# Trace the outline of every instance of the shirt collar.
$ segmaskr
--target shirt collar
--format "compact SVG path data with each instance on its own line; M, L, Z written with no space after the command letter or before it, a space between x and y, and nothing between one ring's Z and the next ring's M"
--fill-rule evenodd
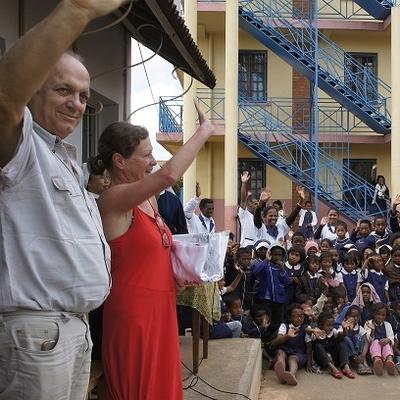
M74 160L77 158L76 153L77 155L76 147L64 141L57 136L50 133L42 127L37 123L33 121L33 128L35 132L46 144L51 151L55 150L56 145L63 145L67 152L70 157Z
M297 264L294 266L290 265L288 261L286 261L285 264L288 269L292 269L297 271L301 269L301 264Z
M357 271L355 269L350 273L348 272L343 268L341 271L342 274L345 275L357 275Z
M311 280L312 279L317 279L319 276L318 272L317 274L316 272L314 276L309 273L311 272L307 271L307 273Z

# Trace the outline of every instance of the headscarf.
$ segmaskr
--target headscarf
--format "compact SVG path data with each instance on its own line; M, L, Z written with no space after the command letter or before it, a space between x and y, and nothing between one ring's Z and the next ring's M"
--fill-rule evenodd
M373 304L381 302L381 300L375 289L373 285L367 282L361 284L358 290L355 298L351 304L354 305L358 306L362 311L365 305L362 294L362 287L365 286L369 287L370 291L370 297L369 301L373 303Z

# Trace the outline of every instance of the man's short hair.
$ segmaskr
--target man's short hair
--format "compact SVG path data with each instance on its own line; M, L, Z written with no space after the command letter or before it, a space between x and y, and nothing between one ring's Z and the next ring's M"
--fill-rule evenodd
M199 204L199 208L202 209L204 209L205 208L207 204L212 204L214 203L212 199L207 198L203 198L203 200L202 198Z

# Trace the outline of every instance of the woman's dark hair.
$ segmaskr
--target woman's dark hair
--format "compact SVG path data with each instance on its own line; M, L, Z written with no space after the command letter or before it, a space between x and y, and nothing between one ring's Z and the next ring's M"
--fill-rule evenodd
M328 209L328 215L330 211L335 211L339 216L340 213L338 209L334 207L332 207Z
M303 247L296 245L294 245L287 251L288 257L291 252L295 252L299 253L300 257L300 259L299 263L303 263L305 259L306 255L305 256L305 251Z
M376 182L378 182L380 178L382 178L384 183L385 183L385 177L382 175L378 175L376 178Z
M333 244L331 240L326 238L322 240L321 240L320 244L325 243L327 243L330 248L333 248Z
M314 261L315 262L319 264L319 257L315 255L309 255L311 256L307 256L307 258L305 260L305 269L308 270L309 268L310 263Z
M269 211L272 210L276 211L277 212L275 207L271 206L267 206L263 208L262 212L262 216L265 217L266 217Z
M93 156L95 157L90 157L87 161L87 166L90 176L95 175L103 175L105 169L104 164L100 158L98 157L100 156Z
M142 140L148 138L149 134L146 128L125 122L115 122L106 127L99 139L98 149L99 155L97 156L98 172L101 168L110 170L113 165L112 156L117 152L127 159L133 153Z

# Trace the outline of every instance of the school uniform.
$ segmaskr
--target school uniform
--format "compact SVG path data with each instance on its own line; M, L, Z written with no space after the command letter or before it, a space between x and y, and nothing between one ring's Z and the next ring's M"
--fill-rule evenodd
M272 245L277 244L281 244L285 240L285 236L290 232L290 228L287 224L285 219L281 219L276 225L272 227L268 227L264 224L262 224L261 228L257 228L257 240L263 240L268 241Z
M306 299L311 298L317 300L320 296L324 287L322 282L322 278L317 272L315 275L311 275L309 271L306 271L299 279L299 283L296 288L295 292L295 296L298 303L303 303Z
M307 361L306 340L305 342L306 333L305 331L308 325L304 323L299 327L295 327L292 323L284 323L279 326L278 335L286 335L289 329L299 329L299 332L297 336L288 340L277 348L285 352L287 356L297 356L299 363L299 367L306 367Z
M347 238L341 239L336 238L333 242L333 247L337 250L339 257L339 262L342 262L343 260L344 254L348 253L347 252L347 248L344 246L348 245L352 245L353 243L350 238L346 237Z
M342 269L341 273L340 273L342 277L343 283L346 289L348 300L350 302L352 302L356 296L357 285L358 281L358 274L356 270L354 270L350 273L348 272L344 269Z
M249 246L253 246L257 239L257 229L254 223L254 215L246 209L239 207L238 212L238 216L240 224L240 246L243 247Z
M381 302L386 303L386 299L385 292L389 290L389 285L387 276L383 272L372 269L367 269L360 272L358 280L360 284L361 283L367 282L373 285L376 291L380 298Z
M394 262L389 262L389 264L384 267L384 272L387 277L388 277L389 287L389 295L390 301L400 300L400 264L399 266L393 263Z
M375 245L377 249L382 246L385 245L389 245L391 235L389 231L386 229L384 234L383 235L379 235L376 231L371 232L370 236L374 237L375 241Z
M285 264L285 268L290 278L300 278L300 277L303 273L303 268L301 264L294 265L294 266L290 265L288 261L286 261ZM292 304L295 300L295 292L297 284L293 283L292 283L288 286L287 291L287 304Z

